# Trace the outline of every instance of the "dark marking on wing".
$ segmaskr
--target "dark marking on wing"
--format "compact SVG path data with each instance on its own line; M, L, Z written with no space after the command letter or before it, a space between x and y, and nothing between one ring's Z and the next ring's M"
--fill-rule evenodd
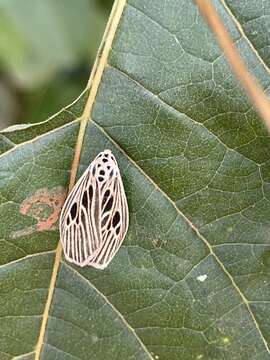
M77 212L77 204L75 201L71 208L70 212L72 220L74 220L76 216Z
M110 195L110 191L111 190L107 189L104 194L103 196L102 205L102 209L105 204L107 200Z
M82 205L86 208L84 209L88 209L88 195L86 190L83 195L82 201Z
M109 217L109 214L105 216L102 221L101 224L102 227L106 224Z
M113 217L112 224L114 228L116 228L120 221L120 215L119 211L116 211Z
M88 191L90 202L92 201L93 195L93 188L91 184L88 189Z

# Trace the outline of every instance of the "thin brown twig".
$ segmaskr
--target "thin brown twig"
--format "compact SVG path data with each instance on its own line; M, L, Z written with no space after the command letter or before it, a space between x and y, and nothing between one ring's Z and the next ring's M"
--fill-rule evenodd
M195 0L201 13L206 20L209 26L215 35L220 46L223 50L230 64L232 69L242 85L251 100L254 104L264 121L270 133L270 104L269 100L255 78L250 74L246 66L234 44L220 17L216 11L210 0Z

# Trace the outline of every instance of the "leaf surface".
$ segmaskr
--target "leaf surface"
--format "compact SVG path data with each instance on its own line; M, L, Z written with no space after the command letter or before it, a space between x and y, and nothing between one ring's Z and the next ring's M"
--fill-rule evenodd
M158 1L129 0L124 8L108 58L100 56L104 66L100 83L95 75L90 91L91 107L88 102L83 112L88 91L74 104L45 123L1 132L0 183L1 250L0 285L1 300L0 345L1 360L9 360L16 356L25 360L37 358L36 348L45 316L45 330L38 358L46 360L131 359L252 359L261 360L270 359L269 262L270 255L269 234L269 187L270 179L269 154L270 140L260 120L231 72L226 60L193 3L179 0ZM102 271L89 268L79 269L62 260L58 264L55 255L58 238L57 220L67 189L76 143L82 139L77 118L83 113L82 121L89 118L83 135L78 177L98 152L110 147L117 158L122 173L130 210L130 227L124 244L108 268ZM270 79L266 52L260 51L260 41L253 38L245 23L254 15L248 7L237 7L233 2L215 1L215 5L249 68L267 91ZM267 20L267 5L262 6L255 26L259 38L263 38L262 26ZM107 39L112 39L112 25L116 25L116 14L107 30ZM113 13L124 4L120 0ZM56 274L56 282L51 282L52 274ZM48 288L53 298L48 302ZM93 87L99 88L93 97Z

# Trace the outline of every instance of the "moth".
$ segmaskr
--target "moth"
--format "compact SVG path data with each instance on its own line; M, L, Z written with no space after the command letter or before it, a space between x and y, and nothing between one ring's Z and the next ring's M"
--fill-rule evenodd
M60 217L60 237L65 257L70 262L82 267L89 265L99 269L105 269L115 255L123 241L127 232L129 221L129 214L127 201L118 165L114 156L110 150L105 150L100 152L85 171L69 194L62 209Z

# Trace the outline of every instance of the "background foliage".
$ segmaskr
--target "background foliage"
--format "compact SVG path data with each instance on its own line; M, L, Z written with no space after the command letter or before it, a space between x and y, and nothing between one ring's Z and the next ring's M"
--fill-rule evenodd
M25 1L15 0L1 0L0 6L0 129L15 123L31 123L43 120L71 102L81 93L85 86L103 33L113 0L67 0L63 1L45 0L29 0Z

